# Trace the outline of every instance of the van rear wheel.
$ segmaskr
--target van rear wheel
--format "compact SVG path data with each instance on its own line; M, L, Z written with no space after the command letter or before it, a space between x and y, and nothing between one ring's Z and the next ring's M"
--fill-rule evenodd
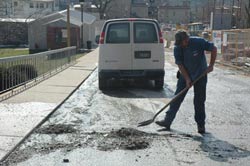
M99 89L102 90L106 89L107 87L107 79L99 77Z
M164 78L160 77L162 78L155 79L155 88L158 89L162 89L164 84Z

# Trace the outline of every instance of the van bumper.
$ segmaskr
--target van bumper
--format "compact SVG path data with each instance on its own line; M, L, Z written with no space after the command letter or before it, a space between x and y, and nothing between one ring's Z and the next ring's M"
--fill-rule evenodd
M162 69L153 69L151 70L103 70L99 71L99 76L100 78L111 79L111 78L118 79L143 79L141 78L150 79L156 79L162 77L164 77L165 73L166 72Z

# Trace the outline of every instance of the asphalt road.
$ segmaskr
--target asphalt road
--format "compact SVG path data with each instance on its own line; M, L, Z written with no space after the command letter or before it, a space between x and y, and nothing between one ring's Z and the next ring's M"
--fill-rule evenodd
M161 130L157 125L153 124L143 127L138 128L137 124L142 121L149 119L172 97L176 82L175 74L177 70L176 66L166 63L166 72L164 90L160 91L155 91L150 82L146 83L132 84L124 83L123 87L112 90L108 90L103 92L98 90L97 70L89 78L52 116L49 120L31 135L20 148L11 154L3 165L16 165L20 166L35 165L53 166L69 165L76 166L80 165L89 166L126 166L130 165L137 166L158 166L169 165L174 166L197 165L207 166L238 165L249 165L250 157L250 110L249 106L250 90L250 78L237 71L224 68L223 69L216 67L214 71L209 75L208 80L206 109L207 117L206 123L207 133L203 135L198 134L194 120L193 100L193 90L190 89L181 107L173 124L170 132ZM164 113L160 113L158 119L164 118Z

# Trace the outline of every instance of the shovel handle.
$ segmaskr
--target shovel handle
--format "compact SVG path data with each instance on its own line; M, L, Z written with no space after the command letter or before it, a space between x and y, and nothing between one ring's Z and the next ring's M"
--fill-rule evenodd
M153 120L164 110L165 110L165 108L169 106L169 105L175 101L189 89L189 87L186 87L182 90L176 95L163 107L154 115ZM204 76L208 73L206 71L203 73L197 78L192 82L192 86Z

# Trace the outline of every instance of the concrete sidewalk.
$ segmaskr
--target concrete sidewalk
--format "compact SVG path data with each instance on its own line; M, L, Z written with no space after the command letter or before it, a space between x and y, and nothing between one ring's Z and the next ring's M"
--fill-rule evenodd
M26 135L37 125L55 108L76 89L81 82L91 74L91 72L95 69L97 65L98 55L98 49L97 49L78 59L76 64L70 67L50 78L27 90L0 103L0 125L1 123L0 132L0 159L2 159L14 146L20 142L25 135Z

